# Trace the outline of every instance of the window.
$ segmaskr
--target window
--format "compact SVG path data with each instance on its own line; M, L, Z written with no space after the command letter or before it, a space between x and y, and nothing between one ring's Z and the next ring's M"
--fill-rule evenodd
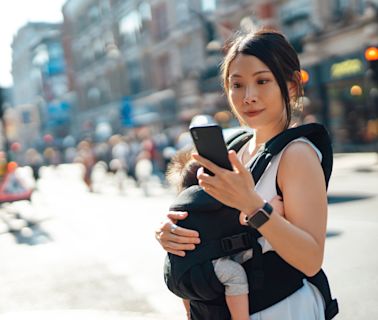
M202 0L202 11L206 12L210 12L215 11L217 3L216 2L218 1L214 0Z
M193 70L200 69L203 62L203 50L202 43L197 39L189 38L187 42L183 45L180 48L181 63L184 74L186 74Z
M49 46L49 55L51 59L60 58L64 57L63 56L63 50L60 44L58 43L51 43Z
M162 40L167 37L168 33L168 28L167 9L165 3L163 3L153 8L153 17L154 27L153 25L154 35L156 40Z
M127 68L129 80L131 94L136 94L142 91L143 89L143 75L141 67L140 62L136 60L131 60L127 62Z
M157 72L156 76L158 81L158 86L160 90L163 89L168 88L171 83L172 79L171 74L171 67L170 60L168 55L165 55L156 60L157 65L156 66Z
M141 17L142 21L151 20L151 8L148 2L142 2L139 6L139 13Z
M190 19L190 14L187 0L186 0L175 1L176 5L176 23L179 25L181 25L188 22Z
M336 19L342 18L345 13L352 8L349 0L334 0L334 15Z
M122 18L119 24L119 31L124 40L125 44L130 45L135 45L139 39L142 25L141 17L138 11L132 11Z
M88 12L88 20L93 23L97 22L98 21L100 16L100 12L99 8L95 5L91 7Z

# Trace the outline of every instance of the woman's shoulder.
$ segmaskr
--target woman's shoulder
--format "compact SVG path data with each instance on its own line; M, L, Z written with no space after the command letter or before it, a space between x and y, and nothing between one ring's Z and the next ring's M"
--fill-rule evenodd
M302 159L304 160L309 159L314 159L318 162L322 162L322 154L320 151L311 141L304 137L300 137L290 142L282 152L282 160L286 159L294 161L296 163Z
M321 170L321 164L322 155L318 149L308 140L304 138L300 138L293 141L283 150L279 165L280 169L279 171L287 172L290 174L307 173L314 172L318 173L319 169Z

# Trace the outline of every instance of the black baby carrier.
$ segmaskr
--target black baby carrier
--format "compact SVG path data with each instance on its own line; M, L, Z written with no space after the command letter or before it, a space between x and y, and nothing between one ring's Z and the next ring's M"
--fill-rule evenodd
M322 269L314 277L308 277L287 263L275 251L269 251L263 254L262 249L257 239L261 236L257 230L249 227L240 225L238 210L224 205L203 191L199 185L189 187L179 194L170 209L178 211L186 211L190 213L187 218L176 223L182 227L200 231L201 243L192 251L187 251L185 257L181 257L168 253L164 267L165 281L169 289L179 297L190 300L191 320L227 320L231 319L225 300L224 287L215 275L212 260L225 256L229 256L249 248L253 248L253 257L242 264L247 274L249 285L249 309L251 314L265 309L284 299L302 287L305 278L317 287L323 296L325 303L325 316L326 320L332 319L338 312L337 299L332 299L327 278ZM306 137L319 149L323 156L321 164L324 173L327 186L332 171L333 159L331 144L328 134L324 127L319 124L308 124L286 130L267 142L264 149L256 157L251 166L251 172L256 184L273 158L291 141L300 137ZM227 139L228 148L237 151L252 137L252 133L241 130ZM276 184L278 194L282 193Z

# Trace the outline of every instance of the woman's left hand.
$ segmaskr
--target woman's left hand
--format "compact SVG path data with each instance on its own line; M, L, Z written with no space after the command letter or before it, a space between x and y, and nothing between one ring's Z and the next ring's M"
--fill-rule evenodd
M237 158L235 151L229 151L229 159L232 165L233 170L224 169L196 153L192 155L194 159L209 170L214 173L214 177L205 173L203 168L199 169L197 176L200 186L209 194L224 204L244 212L249 212L253 207L253 203L256 203L256 208L262 203L262 199L257 194L254 190L255 184L251 174Z

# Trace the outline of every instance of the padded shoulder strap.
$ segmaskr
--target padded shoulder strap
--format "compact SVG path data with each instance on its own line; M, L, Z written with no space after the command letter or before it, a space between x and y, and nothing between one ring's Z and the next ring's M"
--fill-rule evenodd
M226 143L228 150L233 150L237 153L245 143L246 143L252 138L253 134L252 132L245 129L241 129L232 134L226 139Z
M264 149L252 164L251 169L255 182L257 182L274 156L278 154L288 143L300 137L305 137L311 141L320 151L322 153L323 159L321 164L325 177L327 188L328 186L328 182L332 171L333 163L333 155L331 143L328 133L323 125L315 123L312 123L288 129L282 132L267 142Z

